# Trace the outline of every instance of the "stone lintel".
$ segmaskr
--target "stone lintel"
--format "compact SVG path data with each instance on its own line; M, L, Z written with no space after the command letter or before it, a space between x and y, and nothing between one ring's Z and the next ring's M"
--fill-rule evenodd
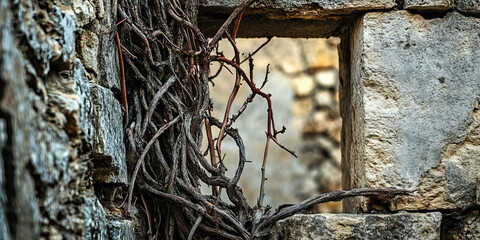
M395 0L370 0L348 1L322 1L318 0L314 1L301 0L297 1L283 0L276 1L269 0L265 1L260 1L247 10L242 20L242 24L239 30L238 37L268 37L272 36L283 37L299 37L303 38L314 37L319 37L326 38L332 36L338 36L341 29L362 12L385 10L393 9L396 5ZM238 6L241 1L237 0L203 0L199 15L199 22L200 28L208 37L212 37L234 9Z

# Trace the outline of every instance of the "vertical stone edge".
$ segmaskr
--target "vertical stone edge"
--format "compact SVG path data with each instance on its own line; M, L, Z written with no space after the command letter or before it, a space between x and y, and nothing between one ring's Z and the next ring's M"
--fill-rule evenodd
M20 52L17 48L12 30L12 15L8 1L0 1L0 36L0 119L3 124L4 140L3 148L0 149L3 160L2 166L4 175L2 176L4 193L2 201L5 207L4 215L6 224L2 228L8 227L7 232L3 234L6 239L37 239L39 235L39 211L35 195L33 179L28 172L27 167L29 154L24 151L23 144L28 141L28 137L31 132L29 123L32 119L27 107L29 103L25 90L26 86L25 81L25 66L20 56Z
M342 119L342 139L341 143L342 149L342 186L344 190L349 190L353 188L364 187L360 184L363 175L362 156L363 149L362 130L364 126L364 119L363 104L361 90L361 63L362 41L361 39L363 15L353 22L350 26L346 27L341 39L341 43L339 48L340 62L340 85L339 89L340 95L340 108ZM343 211L347 213L359 212L358 206L360 197L343 200Z
M8 224L6 216L6 204L7 202L5 189L4 184L5 184L4 161L1 153L0 155L0 239L4 239L7 240L9 239L9 235ZM0 118L0 154L5 146L6 136L7 138L5 126L6 124L4 120ZM1 14L1 9L0 12Z

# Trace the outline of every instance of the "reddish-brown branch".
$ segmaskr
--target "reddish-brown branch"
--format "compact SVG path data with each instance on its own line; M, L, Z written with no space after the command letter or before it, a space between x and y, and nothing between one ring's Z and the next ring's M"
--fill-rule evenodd
M218 135L217 146L217 152L221 163L222 161L221 146L225 132L228 122L228 118L232 106L236 96L239 90L241 81L241 74L237 68L236 75L236 79L231 93L229 97L224 115L223 122ZM228 39L234 49L235 55L234 61L238 66L240 63L240 53L236 45L235 39L239 28L243 13L245 12L245 8L237 17L234 23L234 28L232 33L232 37L227 33Z
M120 64L121 77L121 81L120 83L121 87L122 99L121 97L123 107L125 112L125 115L124 126L127 126L128 122L128 106L126 92L125 76L123 60L122 51L121 45L118 33L118 31L115 35L118 49ZM120 22L120 23L126 20L126 17L125 19Z
M217 164L217 163L215 155L214 143L211 126L208 116L206 119L205 117L205 125L208 143L209 152L211 161L211 164L214 168ZM212 195L215 196L219 196L219 190L217 186L213 186L212 189Z
M268 121L267 132L268 136L271 136L273 124L273 120L272 115L273 117L272 105L270 95L259 90L249 78L246 74L245 72L239 65L232 61L224 57L220 56L216 56L211 59L211 61L225 62L223 63L225 63L232 66L233 67L239 72L247 84L250 88L252 92L261 96L266 99L268 107Z
M223 62L232 66L237 70L237 74L239 73L247 83L251 90L253 94L257 94L261 96L266 99L268 107L267 110L267 133L266 131L267 138L264 150L264 154L262 163L261 174L261 178L260 191L259 196L257 202L257 207L261 208L263 204L264 194L264 186L266 178L265 171L267 160L269 148L270 139L274 140L275 143L283 149L290 153L296 157L295 152L286 148L277 141L276 136L279 133L283 133L284 129L277 131L275 127L273 115L272 104L270 94L265 93L256 87L252 79L252 72L250 75L250 79L247 75L244 70L240 67L239 62L235 62L226 58L221 56L218 56L211 59L212 61L216 61ZM251 62L250 67L253 71L253 65ZM225 118L223 123L225 126ZM217 141L218 148L220 146ZM229 107L227 104L227 110ZM231 44L234 45L234 43Z
M264 236L275 222L319 202L351 196L362 195L361 191L347 192L308 200L293 207L274 212L265 211L260 199L259 209L251 208L238 184L247 161L245 147L238 131L230 126L245 109L247 105L257 94L265 98L268 106L268 127L266 131L267 136L262 169L262 182L266 179L265 175L269 146L273 142L293 154L278 142L276 136L284 130L277 131L275 127L270 95L261 90L269 75L259 89L253 79L253 64L251 55L247 58L250 62L250 72L242 71L239 51L235 43L241 17L247 6L256 0L244 0L209 44L199 31L195 21L199 4L199 0L153 0L141 1L123 0L117 5L115 0L112 5L119 9L115 10L127 25L122 30L122 41L138 58L134 61L125 49L121 49L130 57L124 58L132 75L139 82L132 94L131 116L135 117L127 130L128 156L131 178L128 194L128 205L132 204L133 189L138 187L140 197L145 206L146 213L150 212L148 230L153 233L152 238L167 236L176 239L202 239L211 235L229 239L250 239ZM234 58L211 57L212 61L220 62L225 68L232 66L236 69L236 82L239 87L243 77L252 92L243 105L229 120L234 96L229 104L226 119L222 122L209 114L208 70L210 62L208 57L217 41L226 33L233 21L231 37L227 36L236 52ZM226 169L216 158L215 141L221 141L227 135L233 139L238 148L238 164L234 177L226 177ZM203 120L204 121L211 159L206 159L201 150ZM199 185L204 183L214 189L212 196L202 194L199 190ZM212 136L212 127L225 130L216 140ZM225 202L219 197L224 190L229 201ZM260 198L263 198L265 182L261 183Z

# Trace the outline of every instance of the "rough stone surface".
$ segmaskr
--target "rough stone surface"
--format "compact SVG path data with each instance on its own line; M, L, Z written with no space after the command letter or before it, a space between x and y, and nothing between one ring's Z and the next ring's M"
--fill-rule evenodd
M108 34L101 34L99 37L99 51L97 52L99 61L97 65L102 67L96 69L96 73L98 77L94 80L98 84L109 89L120 89L120 84L119 66L119 62L118 58L117 49L113 38Z
M455 9L460 12L469 14L473 14L477 15L480 14L480 2L476 0L454 0L455 2Z
M452 0L404 0L403 2L403 6L405 9L426 10L433 11L444 10L448 10L452 8Z
M345 188L364 186L395 186L416 189L413 197L399 197L390 202L360 198L346 210L403 209L423 211L465 208L479 203L480 112L479 107L480 78L479 19L454 13L419 16L396 9L404 8L423 13L434 11L444 13L453 7L464 15L479 16L480 4L473 0L401 0L332 1L322 0L267 0L253 6L244 16L239 36L325 37L343 35L341 62L342 110L344 129L340 130L338 106L336 45L328 41L299 44L304 40L288 39L286 47L266 48L267 56L277 61L271 65L279 71L271 74L269 84L287 89L273 91L274 104L279 106L277 122L284 122L288 129L296 129L293 136L281 135L280 140L297 149L301 156L297 161L282 151L270 155L278 161L268 167L267 202L273 205L296 202L314 194L339 188L340 131L343 136L344 178ZM117 208L124 196L127 180L121 105L113 93L119 90L118 56L111 26L117 21L111 1L78 0L74 1L0 1L0 239L145 239L145 225L139 212L129 219ZM439 239L440 219L439 213L403 213L386 215L339 215L297 216L281 222L274 231L276 238L311 239L339 238L382 239ZM444 213L442 237L446 239L480 239L479 210ZM204 0L200 16L200 27L210 37L241 0ZM241 179L250 201L254 202L258 193L259 157L251 153L262 152L263 145L255 143L249 149L249 159L254 160L247 170L252 176ZM254 129L264 128L265 107L262 101L260 110L252 112ZM317 211L339 211L339 203L329 203L318 207ZM257 131L249 137L264 139L263 131ZM265 67L267 60L260 58L256 68ZM304 120L292 119L292 115L307 116ZM294 106L291 111L281 111L288 105ZM261 72L255 79L263 79L265 73ZM293 86L294 81L307 83ZM251 123L239 127L252 128ZM246 91L238 94L246 98ZM292 55L296 60L285 60Z
M0 239L110 239L107 223L108 216L98 198L111 198L104 193L96 197L93 185L102 189L92 178L95 167L91 159L94 143L94 123L99 123L99 116L94 114L90 81L95 82L100 73L96 50L102 47L94 37L105 28L97 27L102 19L111 20L105 16L105 9L103 1L76 1L72 4L68 1L50 1L39 3L35 1L0 1ZM121 131L121 109L112 107L120 112L120 124L107 126L103 123L108 122L107 116L102 116L103 131ZM110 92L102 106L118 106L118 102ZM113 72L118 71L117 65L111 63L109 71ZM122 135L120 140L108 143L123 146ZM122 221L126 216L118 215L117 220ZM125 182L126 172L123 177L117 178ZM115 50L105 54L115 55Z
M96 17L96 13L94 5L90 2L86 0L78 0L76 1L72 1L72 7L75 14L77 18L77 24L76 22L77 27L82 27L92 22Z
M252 8L274 8L283 9L287 11L298 11L303 8L309 8L313 11L344 10L357 8L363 10L375 10L380 9L391 8L396 5L395 0L363 0L355 1L343 0L337 1L315 0L265 0L254 4ZM233 8L239 5L243 1L239 0L201 0L202 5L208 7L224 7Z
M286 37L324 37L337 36L343 27L349 24L353 18L358 12L393 9L397 5L395 0L361 0L353 1L299 0L291 1L289 0L269 0L256 3L253 7L246 12L242 19L242 24L238 33L238 37L267 37L271 36ZM199 16L199 21L200 29L205 29L204 33L209 37L214 34L228 16L231 11L242 1L238 0L202 0Z
M9 239L9 235L8 224L6 216L6 208L7 200L4 186L5 182L5 175L3 167L0 167L0 239ZM0 119L0 148L2 151L5 146L6 138L7 138L6 129L6 124L4 119ZM3 156L1 154L0 156L0 166L3 166L4 164Z
M475 210L468 212L459 216L457 215L449 218L445 218L442 223L444 230L442 230L442 235L443 239L461 240L466 239L480 239L480 215L479 210Z
M476 183L479 175L480 133L480 113L478 109L478 101L480 89L480 50L477 44L480 40L480 19L463 16L457 13L449 13L444 18L426 19L402 10L386 13L368 13L358 21L352 36L351 79L351 99L344 102L344 118L352 117L353 123L344 125L345 129L353 129L352 141L343 146L346 149L344 175L349 176L344 183L344 187L398 187L416 190L415 195L408 197L398 197L391 202L389 208L393 210L405 209L416 210L455 209L475 203L476 193ZM351 211L366 211L384 207L360 198Z
M109 239L114 240L131 240L135 239L134 237L133 226L132 221L126 220L113 220L108 222L108 233Z
M95 196L91 198L86 198L84 206L81 210L84 217L83 222L79 222L81 226L85 226L84 235L84 239L107 239L107 223L105 211L99 201Z
M476 204L479 205L480 205L480 179L477 179L477 183L476 188L477 186L476 190L477 188L476 195Z
M280 221L272 228L272 235L270 239L274 240L287 239L312 240L331 239L384 239L415 240L413 239L435 240L440 239L440 226L442 218L441 214L436 211L431 213L409 213L387 214L362 214L364 215L341 214L296 215L285 220Z
M118 183L127 184L127 172L125 152L125 147L123 143L124 135L123 128L118 126L123 126L123 113L119 102L115 98L112 92L108 89L97 85L93 85L92 90L92 99L94 106L95 131L94 138L94 143L92 155L95 164L94 177L98 182L109 183Z
M6 194L2 196L2 201L5 202L5 214L8 224L8 231L3 235L6 235L5 239L37 239L39 235L39 227L37 223L39 220L39 210L35 196L35 192L33 180L31 174L24 174L28 172L25 166L27 164L29 152L25 151L25 146L32 131L28 128L31 115L29 103L27 96L26 76L26 72L24 68L25 61L22 57L21 52L17 49L15 40L12 31L12 15L8 10L9 4L4 1L0 1L0 23L0 83L2 87L0 95L0 117L4 125L2 130L7 134L3 137L5 141L1 150L3 163L0 167L5 174L3 186Z
M87 69L94 71L98 69L98 61L97 57L99 50L99 40L96 33L88 30L84 30L77 41L78 45L79 43L78 50L78 56L81 60Z

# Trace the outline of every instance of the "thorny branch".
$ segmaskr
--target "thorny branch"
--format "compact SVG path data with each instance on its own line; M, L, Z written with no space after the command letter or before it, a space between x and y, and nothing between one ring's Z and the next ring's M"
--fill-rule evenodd
M236 36L245 10L256 0L246 0L238 6L209 42L198 28L196 20L199 0L119 0L114 2L119 23L111 27L118 30L117 44L122 68L126 71L121 80L127 85L122 87L124 108L126 112L127 155L131 178L127 199L127 210L131 209L133 197L138 195L140 200L136 205L143 208L146 213L149 239L258 239L266 236L270 227L277 221L292 215L315 204L327 201L337 201L347 197L408 194L408 191L392 189L356 189L348 191L338 191L321 195L292 206L273 211L263 204L266 165L270 140L293 155L295 154L276 139L286 129L276 130L270 95L262 90L268 79L268 72L260 88L256 86L253 77L253 53L247 57L250 69L248 73L241 67L240 53L236 45ZM260 191L256 206L252 207L248 204L238 184L248 161L244 144L239 132L232 126L240 117L249 104L258 95L267 103L267 125ZM211 62L220 62L222 69L229 66L235 69L235 80L221 121L211 116L212 106L209 96L209 71ZM227 177L223 161L230 161L222 156L221 141L227 137L233 138L238 148L238 164L233 177ZM243 80L252 92L237 113L231 114L231 108ZM221 37L227 37L236 54L230 59L219 54L211 55ZM208 161L201 148L203 128L206 132ZM212 190L211 195L200 192L200 185L208 185ZM217 129L219 133L215 139L212 130ZM227 200L221 195L224 190Z

